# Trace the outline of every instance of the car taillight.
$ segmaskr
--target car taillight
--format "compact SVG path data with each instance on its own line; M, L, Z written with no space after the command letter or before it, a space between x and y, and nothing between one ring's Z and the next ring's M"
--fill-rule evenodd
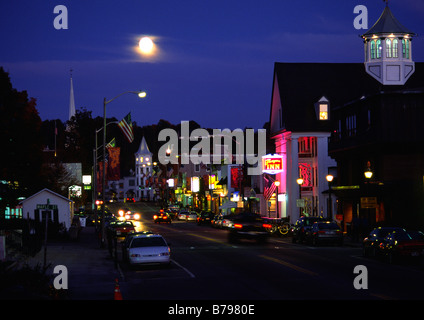
M263 224L263 227L266 228L270 228L273 226L270 224Z
M239 229L240 229L244 226L241 224L234 224L234 228Z

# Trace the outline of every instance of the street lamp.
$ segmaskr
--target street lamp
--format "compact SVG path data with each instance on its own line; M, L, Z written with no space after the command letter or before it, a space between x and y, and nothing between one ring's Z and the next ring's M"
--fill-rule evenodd
M365 178L370 179L372 177L373 173L368 167L367 171L364 172Z
M274 183L276 187L276 198L277 214L277 220L279 217L279 209L278 196L279 192L278 188L280 184L280 181L275 181Z
M328 180L329 192L329 209L327 213L327 218L332 218L332 207L331 190L331 182L333 181L334 177L333 175L329 174L326 177L327 182Z
M103 101L103 157L103 161L102 184L102 210L101 233L101 245L103 248L104 242L104 231L105 223L104 225L105 211L105 180L106 176L105 172L106 166L106 125L107 127L106 120L106 105L122 95L129 93L136 94L141 98L146 97L146 92L142 91L126 91L107 101L106 96Z
M302 185L304 180L302 179L304 178L299 177L296 181L299 186L299 200L301 200L301 185ZM299 205L300 215L302 215L302 207L300 206Z

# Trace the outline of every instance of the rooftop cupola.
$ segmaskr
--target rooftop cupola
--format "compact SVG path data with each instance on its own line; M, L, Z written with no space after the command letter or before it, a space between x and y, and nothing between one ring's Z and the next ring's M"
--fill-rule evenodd
M384 85L404 85L415 70L415 65L412 59L411 39L417 35L405 27L394 17L386 1L386 6L378 21L366 32L361 36L364 40L365 62L366 72Z

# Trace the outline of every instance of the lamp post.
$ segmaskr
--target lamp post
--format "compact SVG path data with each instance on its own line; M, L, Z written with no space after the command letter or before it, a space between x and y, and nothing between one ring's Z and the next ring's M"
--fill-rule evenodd
M299 186L299 201L301 198L301 185L302 185L304 180L302 179L304 178L299 177L296 181ZM302 207L300 206L299 205L300 215L302 215Z
M106 96L103 101L103 153L102 188L102 209L101 232L101 246L104 247L105 233L104 235L105 227L104 221L105 215L105 182L106 176L105 172L106 162L106 111L106 105L122 95L129 93L136 94L141 98L146 97L146 92L142 91L126 91L107 101Z
M274 183L276 187L276 203L277 211L276 209L277 215L277 220L279 217L279 209L278 196L279 192L278 188L280 184L280 181L275 181Z
M333 181L334 177L333 175L329 174L326 177L327 182L328 180L329 194L329 210L327 212L327 218L332 218L332 207L331 190L331 182Z

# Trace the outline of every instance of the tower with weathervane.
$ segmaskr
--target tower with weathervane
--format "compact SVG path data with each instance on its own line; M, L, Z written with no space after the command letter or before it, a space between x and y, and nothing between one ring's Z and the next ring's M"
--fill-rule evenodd
M136 182L137 186L136 195L139 200L143 199L150 200L152 196L153 192L149 187L147 182L151 176L153 168L152 159L152 154L149 149L147 144L145 138L143 137L138 150L135 154L135 168Z
M386 7L378 20L371 28L362 35L364 42L365 64L366 72L374 78L384 85L403 85L415 71L415 65L412 59L412 53L411 40L416 34L405 27L396 19L389 8L387 0Z

